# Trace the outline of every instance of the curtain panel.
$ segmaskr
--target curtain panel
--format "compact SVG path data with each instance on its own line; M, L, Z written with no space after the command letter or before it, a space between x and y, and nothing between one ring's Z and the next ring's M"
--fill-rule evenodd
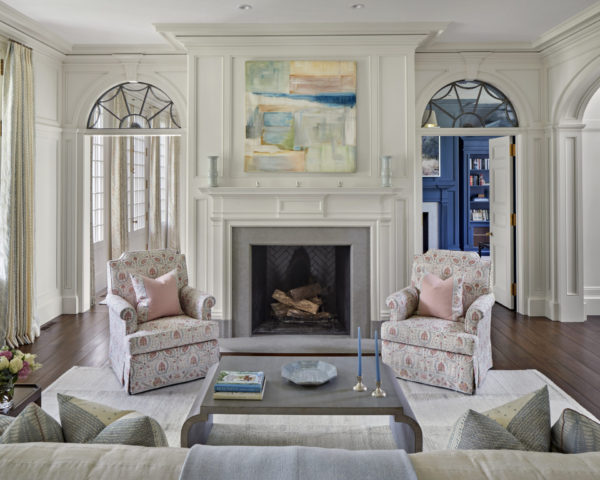
M3 111L3 134L1 142L0 171L0 340L12 347L33 342L40 332L40 326L36 315L34 287L34 111L32 50L11 40L6 54L2 101Z

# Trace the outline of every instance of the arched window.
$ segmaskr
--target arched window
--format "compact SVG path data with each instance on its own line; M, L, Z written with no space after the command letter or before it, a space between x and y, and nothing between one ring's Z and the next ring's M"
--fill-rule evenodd
M147 129L180 128L179 117L173 102L163 91L152 85L141 82L126 82L112 88L103 94L96 102L89 115L87 127L91 129L128 129L143 128Z
M500 90L485 82L474 80L460 80L449 84L437 91L430 100L423 115L422 127L463 128L518 127L518 120L515 110L511 102Z

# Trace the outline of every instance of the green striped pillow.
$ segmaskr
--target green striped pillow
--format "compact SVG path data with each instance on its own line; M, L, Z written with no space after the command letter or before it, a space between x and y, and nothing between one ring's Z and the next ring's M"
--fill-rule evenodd
M101 404L58 393L59 413L66 443L89 443L120 444L156 447L169 446L164 431L154 419L137 412L129 410L122 411Z
M60 424L44 411L35 403L30 403L15 419L3 417L0 421L0 428L2 428L2 434L0 437L0 444L35 442L64 442L63 434Z
M494 409L481 413L470 410L461 416L454 426L448 445L448 449L515 449L533 451L549 451L551 439L550 410L548 388L545 386L540 389Z
M574 410L567 408L562 413L560 417L552 428L552 444L554 448L563 453L578 453L595 452L600 451L600 424Z

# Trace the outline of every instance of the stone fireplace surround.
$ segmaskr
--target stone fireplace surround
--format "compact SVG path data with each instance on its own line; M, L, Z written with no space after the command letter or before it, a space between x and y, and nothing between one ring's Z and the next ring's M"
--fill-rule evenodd
M252 268L251 247L259 245L279 245L320 246L325 245L350 247L350 332L355 332L359 325L364 332L370 331L369 310L370 292L369 285L369 229L364 227L311 227L234 227L232 235L232 271L233 303L232 336L252 336Z
M386 296L406 285L409 245L410 236L405 228L409 202L404 188L358 187L328 188L310 187L288 188L256 187L224 187L208 188L200 187L194 195L195 229L189 232L196 246L194 258L189 258L188 265L193 265L192 277L200 289L211 292L217 300L212 310L212 318L220 322L220 334L224 337L250 335L249 331L238 330L237 323L243 312L235 311L240 303L238 298L250 284L249 271L241 274L234 271L234 260L236 229L257 229L267 240L271 235L267 232L283 231L287 228L311 228L315 231L337 228L362 231L368 239L366 243L367 253L362 255L368 280L363 280L362 292L358 298L364 299L364 308L358 316L353 313L353 329L351 336L356 336L356 325L364 326L363 337L372 336L374 323L389 319L389 310L385 304Z

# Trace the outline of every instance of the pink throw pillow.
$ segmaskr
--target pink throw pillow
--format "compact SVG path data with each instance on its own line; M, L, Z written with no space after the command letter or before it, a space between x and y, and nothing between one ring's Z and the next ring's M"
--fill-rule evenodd
M421 287L419 295L418 315L423 316L435 317L448 320L457 321L463 313L462 296L462 289L463 281L462 277L457 276L453 276L443 280L434 274L426 273L421 281Z
M149 278L139 274L131 273L131 277L138 303L137 307L138 317L138 321L141 323L163 317L183 314L179 299L179 293L177 283L176 270L173 270L155 279Z

